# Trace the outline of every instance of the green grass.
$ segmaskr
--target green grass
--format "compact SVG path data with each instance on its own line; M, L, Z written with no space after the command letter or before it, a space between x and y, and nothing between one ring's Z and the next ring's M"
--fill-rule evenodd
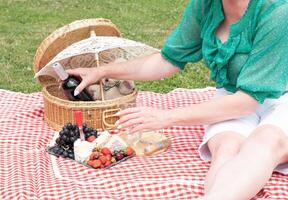
M188 2L188 0L80 0L0 0L0 88L16 91L27 92L32 92L39 91L41 88L33 78L34 74L32 67L33 58L37 48L45 37L58 28L75 20L87 18L109 18L119 28L126 38L144 42L157 48L161 48L165 39L171 30L176 26L180 19L183 10ZM184 71L172 77L162 81L144 82L137 82L137 86L142 90L151 90L157 92L167 92L175 88L183 87L186 88L197 88L214 84L208 80L208 71L201 62L193 65L188 65Z

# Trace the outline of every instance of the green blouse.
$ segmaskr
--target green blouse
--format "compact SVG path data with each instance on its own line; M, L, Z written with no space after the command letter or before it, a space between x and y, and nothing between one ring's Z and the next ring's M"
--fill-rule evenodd
M223 87L227 90L234 93L238 90L244 91L262 104L266 98L278 98L285 92L288 78L288 0L251 0L244 14L236 23L231 25L229 36L226 42L222 43L216 35L215 32L217 28L224 19L224 17L221 0L191 0L183 15L181 22L168 38L161 51L161 55L168 61L179 68L183 69L187 62L198 62L203 58L204 62L211 72L210 79L216 82L217 87Z

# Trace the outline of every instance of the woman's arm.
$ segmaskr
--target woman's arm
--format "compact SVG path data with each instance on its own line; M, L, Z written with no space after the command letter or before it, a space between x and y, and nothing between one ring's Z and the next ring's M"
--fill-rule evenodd
M151 80L158 80L163 78L168 77L179 71L179 68L176 67L169 62L164 59L160 54L161 53L158 53L147 56L125 62L114 64L110 64L106 66L101 66L100 68L102 72L102 78L106 77L124 80L140 80L144 81Z
M173 65L162 57L160 53L150 55L125 62L119 63L114 63L106 65L101 66L96 68L82 68L67 70L69 74L81 77L82 80L80 85L74 90L80 92L84 89L84 88L98 81L103 78L112 78L122 80L156 80L170 76L178 72L179 68Z
M259 104L256 100L247 94L241 91L239 91L234 94L216 98L210 101L199 104L193 105L187 108L177 108L171 111L169 122L172 125L192 125L211 124L223 121L232 119L236 119L250 114L255 111Z
M247 94L241 91L239 91L234 94L222 97L216 98L210 101L199 104L197 104L187 107L171 109L172 110L159 110L151 108L144 107L140 108L132 108L119 112L120 119L117 123L119 128L123 128L132 127L131 132L136 132L142 130L155 130L170 127L176 125L195 125L210 124L219 122L227 120L239 118L247 115L255 111L259 104L256 100Z

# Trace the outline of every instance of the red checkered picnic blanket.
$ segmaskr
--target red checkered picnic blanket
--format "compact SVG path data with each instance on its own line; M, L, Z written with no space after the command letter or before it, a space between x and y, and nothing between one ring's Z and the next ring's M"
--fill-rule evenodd
M169 128L164 131L167 136L171 138L172 142L171 148L166 153L152 157L135 157L107 170L97 170L88 168L70 160L54 157L45 152L45 148L55 132L43 122L43 102L41 93L25 94L1 90L0 92L0 199L128 199L138 200L150 199L191 199L202 195L204 178L209 166L208 162L201 161L197 151L204 131L202 126L180 126ZM160 94L149 92L141 92L138 97L138 101L144 105L162 108L169 108L185 106L206 101L214 94L214 87L196 90L177 89L167 94ZM261 192L259 192L258 197L273 199L288 199L288 177L275 172L271 179Z

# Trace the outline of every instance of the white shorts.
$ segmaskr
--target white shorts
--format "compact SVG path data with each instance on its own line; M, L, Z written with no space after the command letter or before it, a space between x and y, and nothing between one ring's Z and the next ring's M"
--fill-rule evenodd
M226 131L231 131L236 132L246 137L247 137L252 133L254 129L261 125L267 124L274 125L280 128L288 135L288 93L287 93L277 99L266 99L262 105L253 113L247 116L237 119L229 120L205 126L205 134L203 138L203 141L199 147L199 152L202 159L207 161L211 160L211 154L207 144L209 140L217 134ZM288 162L277 166L274 171L280 172L284 174L288 174ZM223 88L216 90L215 98L232 94Z

